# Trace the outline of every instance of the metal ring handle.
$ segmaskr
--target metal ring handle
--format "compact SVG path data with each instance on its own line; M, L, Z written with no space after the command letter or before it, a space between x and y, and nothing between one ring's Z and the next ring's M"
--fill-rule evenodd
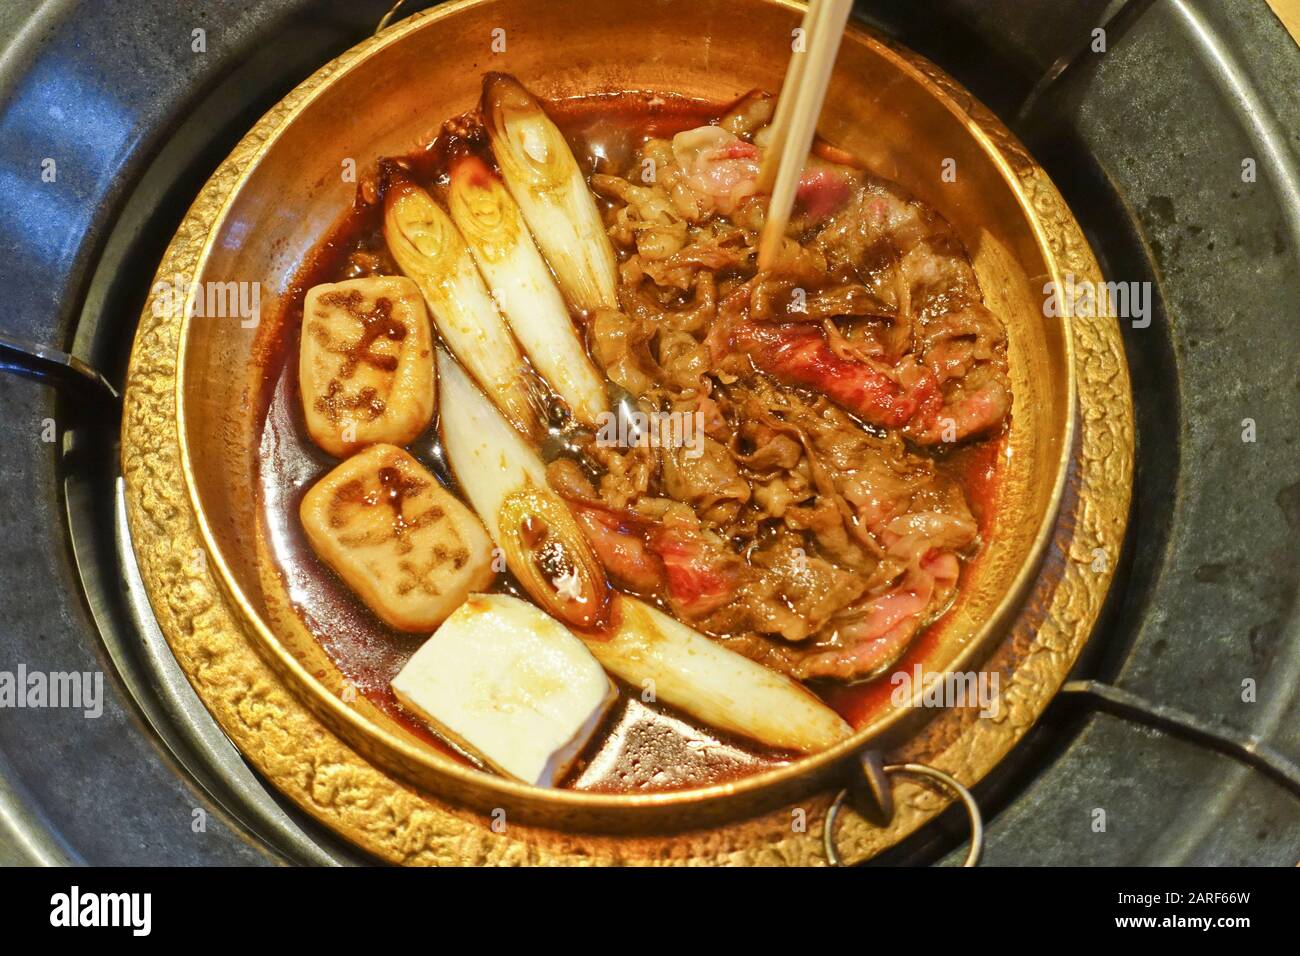
M970 848L962 866L967 867L977 866L982 854L984 839L984 827L979 807L968 789L948 773L926 765L913 763L884 765L883 770L886 774L902 773L925 777L940 783L959 797L966 808L971 830ZM826 857L830 865L837 867L845 865L835 845L835 828L838 817L849 796L849 789L845 788L838 793L828 809L823 825L823 841Z

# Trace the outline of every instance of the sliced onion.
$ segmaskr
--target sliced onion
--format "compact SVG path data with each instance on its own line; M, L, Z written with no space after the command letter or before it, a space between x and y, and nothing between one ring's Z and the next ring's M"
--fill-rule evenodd
M595 427L601 413L608 409L604 383L588 357L560 292L533 241L517 205L500 180L477 156L467 155L456 160L451 167L448 209L486 280L492 294L535 368L567 405L578 422Z
M600 307L617 308L617 276L615 255L594 200L567 142L533 95L511 76L492 72L484 77L482 111L493 151L504 180L567 298L577 308L590 313Z
M492 299L466 245L447 213L422 188L400 181L389 187L385 202L384 233L388 247L401 270L419 286L442 338L481 384L508 419L525 434L540 436L543 430L540 402L518 345Z
M464 493L504 555L508 567L539 607L583 633L608 627L612 595L603 570L569 509L548 486L543 465L536 453L502 417L445 351L439 349L441 429L448 460Z

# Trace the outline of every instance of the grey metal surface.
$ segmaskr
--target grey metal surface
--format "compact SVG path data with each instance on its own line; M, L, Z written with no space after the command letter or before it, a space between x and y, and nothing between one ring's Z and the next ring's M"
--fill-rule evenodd
M1296 603L1300 566L1300 390L1300 303L1300 50L1263 3L1157 0L1139 9L1106 51L1079 64L1039 103L1023 133L1080 215L1111 279L1154 279L1162 305L1151 328L1125 330L1139 401L1140 447L1137 508L1128 546L1134 560L1090 670L1128 690L1258 735L1295 761L1300 755L1300 634ZM1276 783L1224 757L1107 715L1089 720L1060 757L1039 773L990 826L987 860L993 863L1295 864L1300 858L1300 805ZM1093 833L1090 814L1100 806L1116 824L1105 833ZM1260 175L1254 184L1241 182L1243 158L1255 158ZM1243 701L1243 680L1257 683L1256 702ZM1241 440L1247 418L1255 422L1256 442ZM1137 228L1133 244L1122 238L1124 218Z
M1300 755L1296 698L1300 648L1295 606L1300 499L1295 441L1298 278L1296 208L1283 168L1296 169L1300 122L1300 54L1259 0L1072 0L873 0L858 12L947 68L1010 121L1032 102L1019 129L1071 201L1111 278L1156 281L1159 304L1151 328L1126 333L1140 416L1138 496L1123 578L1082 673L1260 734L1293 759ZM0 7L0 287L6 290L5 333L73 351L119 383L133 328L161 250L204 178L253 120L315 66L366 36L389 2L157 0L85 3L50 0ZM123 863L355 862L358 858L266 791L197 703L131 586L104 427L33 382L0 375L0 668L104 669L108 701L98 721L55 710L0 712L0 861ZM979 794L989 820L986 860L992 863L1295 862L1300 855L1300 808L1280 787L1218 755L1062 700ZM889 857L894 862L960 861L961 822L943 821ZM1104 56L1081 55L1053 83L1040 82L1080 50L1080 36L1102 21L1114 23ZM66 458L39 437L46 418L74 431ZM1245 154L1260 159L1260 179L1251 189L1230 179ZM59 185L40 182L43 158L58 159ZM1258 680L1258 704L1239 701L1244 677ZM1256 419L1258 442L1240 443L1241 418ZM207 53L190 52L191 29L207 30ZM207 833L190 831L193 809L208 811ZM1108 831L1092 832L1092 811L1107 809Z
M278 848L296 862L318 865L336 865L357 863L361 857L336 845L336 841L283 806L273 790L252 771L233 744L210 717L171 652L149 606L132 548L122 482L119 477L114 487L114 543L123 580L103 583L110 587L123 585L129 609L129 627L124 628L106 615L95 615L98 628L123 679L138 681L129 690L151 726L185 768L223 808L270 845ZM94 586L102 582L87 582L88 593L103 593L107 588ZM84 581L88 577L87 564L79 561Z
M161 247L208 171L259 114L316 65L355 42L380 15L352 4L352 21L297 4L46 3L6 5L0 25L11 27L0 60L0 253L0 282L6 290L5 330L12 335L74 349L119 382L131 334ZM122 625L121 584L83 591L64 518L65 505L73 511L72 535L106 576L126 573L113 556L113 480L98 444L117 424L85 420L72 456L60 461L60 442L41 442L42 422L55 420L62 435L78 424L77 409L37 383L0 374L0 578L0 669L97 670L105 673L105 715L90 721L65 710L13 710L0 714L0 771L9 783L0 796L0 857L5 862L75 861L100 864L273 863L287 858L303 862L353 862L357 857L304 820L295 820L249 772L176 674L174 661L157 654L143 630ZM298 40L292 51L257 51L263 33L286 29ZM190 30L208 30L208 53L191 52ZM57 182L41 183L41 161L56 159ZM206 832L193 832L194 810L206 813ZM161 714L171 723L161 738L150 724Z
M41 420L55 415L51 396L39 384L0 376L0 399L3 403L6 452L0 463L0 564L6 583L0 591L0 671L100 672L104 686L103 714L87 719L82 709L48 707L5 710L0 718L0 757L10 800L23 809L4 813L27 835L4 844L7 862L71 861L152 863L209 860L215 863L248 863L266 859L265 853L196 789L143 725L95 637L95 627L81 601L81 587L64 537L58 479L52 468L53 450L40 442ZM206 814L204 833L192 829L196 809ZM33 452L44 451L42 463Z

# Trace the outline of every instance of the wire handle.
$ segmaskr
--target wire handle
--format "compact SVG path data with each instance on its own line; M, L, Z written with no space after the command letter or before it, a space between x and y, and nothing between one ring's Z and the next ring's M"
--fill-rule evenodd
M1300 765L1257 735L1244 732L1216 719L1209 719L1163 704L1151 701L1117 687L1094 680L1074 680L1062 685L1061 695L1091 698L1101 710L1122 718L1149 726L1180 737L1200 746L1226 755L1268 776L1285 787L1295 796L1300 797Z
M104 375L73 355L54 349L20 340L0 333L0 372L10 372L46 382L62 390L105 401L111 406L116 406L120 395Z
M978 865L983 850L984 830L982 815L974 797L968 789L948 773L928 765L913 763L883 765L877 752L869 751L860 756L859 763L863 770L864 795L869 809L867 816L872 822L884 825L893 817L892 790L886 779L888 775L908 774L927 778L937 782L958 796L965 807L970 824L970 848L962 865L969 868ZM846 866L835 844L836 822L848 799L851 788L844 788L836 795L827 812L823 827L823 844L828 863L834 867Z
M374 34L376 35L388 28L392 23L401 9L405 4L405 0L397 0L381 19L375 29Z

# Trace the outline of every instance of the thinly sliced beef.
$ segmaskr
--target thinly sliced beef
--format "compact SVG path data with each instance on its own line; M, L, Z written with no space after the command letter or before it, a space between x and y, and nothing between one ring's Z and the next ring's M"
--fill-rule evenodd
M812 640L796 644L759 634L730 635L722 639L729 647L761 663L800 679L866 680L881 674L900 658L920 630L941 614L950 602L957 586L960 564L953 553L936 551L925 557L888 590L845 609Z
M666 599L675 613L688 620L694 620L709 614L730 601L746 574L746 567L739 557L709 541L699 532L682 527L658 526L649 535L649 547L661 559L666 570L667 586Z
M895 587L846 611L823 638L801 651L790 672L801 679L832 678L843 680L860 680L879 674L898 659L922 627L933 619L950 601L958 581L959 561L950 551L932 551L909 570Z
M679 519L658 520L623 508L611 507L595 497L594 489L573 461L559 460L548 468L548 479L555 490L564 496L599 560L617 585L640 595L664 600L680 618L689 620L707 615L731 599L747 571L744 561L706 533Z
M663 449L661 455L661 472L665 492L674 499L691 505L702 519L716 523L724 523L735 516L752 495L750 484L740 476L736 463L724 445L713 439L700 435L699 445Z
M595 504L570 500L570 506L599 560L616 584L620 587L641 595L657 595L668 580L663 560L647 546L643 522L625 512Z
M903 428L922 411L938 403L938 394L933 379L926 370L910 362L888 369L872 363L843 358L832 349L822 329L800 323L745 323L732 330L731 345L748 356L758 368L782 383L814 389L826 395L867 422L883 428Z
M854 180L846 171L828 166L815 166L804 171L800 178L796 192L796 199L805 215L813 222L820 222L843 208L853 195Z
M648 140L622 169L606 166L591 180L619 258L619 306L585 318L594 360L644 411L672 412L704 427L692 446L648 449L586 448L582 467L563 461L551 465L551 482L571 503L599 559L617 585L656 601L680 619L757 660L801 679L863 680L881 672L952 602L963 558L979 548L978 528L959 485L939 469L927 447L993 435L1011 412L1004 329L986 306L965 249L945 219L843 152L819 140L802 172L792 216L772 269L758 274L755 255L767 212L757 184L775 102L771 97L753 94L738 101L716 124Z

